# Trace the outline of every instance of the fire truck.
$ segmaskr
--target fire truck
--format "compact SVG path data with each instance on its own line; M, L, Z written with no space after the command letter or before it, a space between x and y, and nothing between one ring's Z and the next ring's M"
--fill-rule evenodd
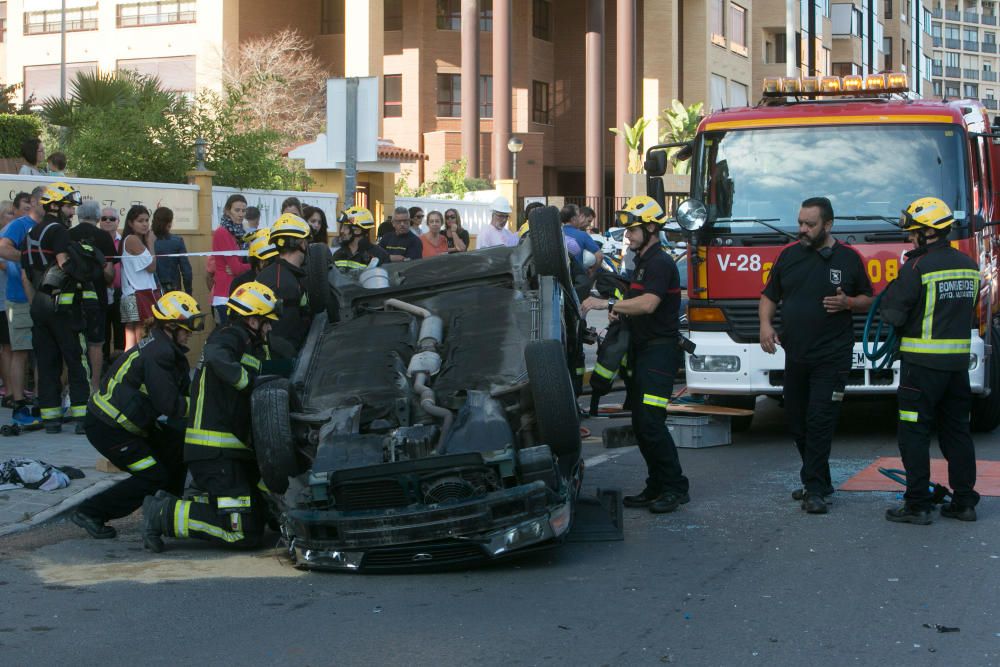
M969 370L974 399L972 427L985 432L1000 425L1000 364L994 353L1000 340L997 272L1000 236L1000 146L994 139L984 107L976 100L908 100L905 74L883 74L866 76L783 78L765 80L762 100L756 107L721 110L703 118L692 142L655 145L646 152L647 192L663 204L668 153L690 161L690 193L674 212L689 241L688 284L690 336L698 348L684 360L689 392L706 395L715 404L753 409L759 396L782 394L784 353L766 354L759 345L758 301L771 267L784 246L796 241L799 204L810 196L828 196L835 211L833 235L859 252L877 294L896 277L906 252L912 248L897 225L901 210L914 199L931 195L945 200L955 213L950 243L978 261L982 274L977 330L973 330ZM878 370L864 357L862 339L867 315L854 314L855 342L853 364L846 390L851 394L894 394L898 385L899 363ZM733 428L750 428L746 418ZM780 308L776 322L780 335Z

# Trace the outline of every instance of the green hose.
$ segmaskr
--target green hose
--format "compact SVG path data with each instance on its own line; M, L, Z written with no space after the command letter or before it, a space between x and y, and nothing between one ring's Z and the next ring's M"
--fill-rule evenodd
M874 300L869 310L865 324L862 343L864 356L872 363L872 369L883 369L891 367L897 342L895 327L884 323L880 318L874 332L874 338L869 344L873 321L878 309L880 301L886 291L882 291ZM888 332L884 343L879 343L884 326Z

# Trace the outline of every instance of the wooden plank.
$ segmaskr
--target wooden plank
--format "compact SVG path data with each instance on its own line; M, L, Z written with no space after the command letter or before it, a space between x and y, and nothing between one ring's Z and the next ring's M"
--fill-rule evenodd
M673 414L682 414L705 415L732 417L750 416L754 414L753 410L712 405L698 404L672 404L667 406L667 412ZM624 411L623 406L616 404L605 404L600 406L600 414L605 414L609 413L616 414Z

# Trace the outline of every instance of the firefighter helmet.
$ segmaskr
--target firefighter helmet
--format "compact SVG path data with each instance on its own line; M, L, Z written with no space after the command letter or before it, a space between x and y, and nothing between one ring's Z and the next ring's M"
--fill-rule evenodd
M154 318L159 321L166 323L174 323L190 332L198 332L204 330L204 324L205 314L200 311L197 301L190 295L184 292L175 290L165 294L155 303L152 309Z
M904 231L915 231L923 229L945 230L954 222L953 213L947 204L941 199L934 197L923 197L912 202L902 211L899 224Z
M651 223L661 226L667 222L666 217L661 207L653 198L646 195L637 195L628 200L625 208L615 212L615 220L619 226L627 228Z
M298 242L311 236L311 228L305 220L293 213L283 213L275 222L270 229L269 240L279 249L291 246L296 246Z
M230 296L227 302L228 312L244 317L259 316L274 320L279 319L280 304L271 288L257 281L252 281L239 286Z
M82 198L80 192L65 182L56 182L47 186L41 196L39 202L42 206L46 206L50 204L68 204L79 207L82 203Z
M274 244L270 242L270 230L267 228L261 228L244 237L244 241L248 242L248 253L251 258L262 261L270 259L278 255L278 250Z
M375 227L375 222L373 216L366 208L359 206L353 206L344 210L338 220L339 225L348 225L357 227L365 230L369 230Z

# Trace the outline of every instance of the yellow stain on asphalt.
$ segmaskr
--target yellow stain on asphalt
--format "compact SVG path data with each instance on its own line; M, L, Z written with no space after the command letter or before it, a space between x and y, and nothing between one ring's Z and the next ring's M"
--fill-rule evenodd
M298 577L308 573L296 569L285 559L279 560L275 555L258 553L211 557L201 554L196 558L157 557L143 560L94 563L61 563L47 559L33 562L36 574L48 584L59 584L71 586L87 586L96 584L125 582L153 584L168 581L187 581L199 579L236 579L288 577Z

